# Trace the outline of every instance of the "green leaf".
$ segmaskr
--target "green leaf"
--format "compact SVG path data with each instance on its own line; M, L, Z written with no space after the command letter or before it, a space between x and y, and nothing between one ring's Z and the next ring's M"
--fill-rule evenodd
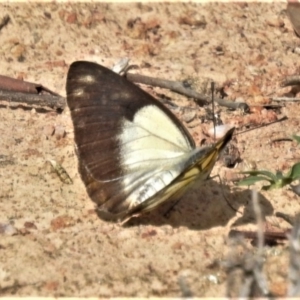
M257 176L257 175L261 176L265 176L268 177L264 180L271 180L275 181L277 180L277 176L271 172L270 172L266 170L254 170L250 171L240 172L243 174L248 174L252 176ZM271 179L266 179L269 178Z
M267 190L275 189L276 188L275 184L270 184L272 185L264 186L263 185L262 190L269 191Z
M300 179L300 162L298 163L293 165L286 175L282 175L284 174L280 171L278 171L274 174L268 171L264 170L257 170L241 172L243 174L251 175L246 178L241 180L237 185L240 186L247 186L252 185L257 182L260 181L267 181L271 184L270 185L266 185L261 188L264 190L268 190L285 187L284 186L289 184L293 181L297 179Z
M284 176L282 172L283 171L277 171L276 174L276 180L279 180L284 178Z
M263 186L262 189L263 190L269 190L281 188L288 184L292 181L289 177L288 179L279 179L275 182L274 182L271 184L267 186Z
M281 187L282 187L291 183L293 180L292 178L283 178L281 184L280 188Z
M300 136L294 135L292 137L299 145L300 143Z
M287 178L292 178L290 179L295 180L300 178L300 163L296 163L296 165L295 163L287 174L287 175L283 177Z
M274 188L281 188L290 183L293 180L290 178L281 178L277 180L274 185Z
M242 181L239 181L237 185L240 186L245 186L245 185L247 186L252 185L257 182L260 181L269 181L271 183L275 182L272 180L266 179L265 177L259 176L250 176L246 178L241 180Z

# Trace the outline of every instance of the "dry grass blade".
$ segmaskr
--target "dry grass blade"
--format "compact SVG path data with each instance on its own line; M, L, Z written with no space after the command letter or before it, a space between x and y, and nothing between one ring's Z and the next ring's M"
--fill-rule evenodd
M294 225L290 238L290 255L289 276L289 280L290 282L288 290L288 296L291 297L299 297L300 295L300 215L298 215L295 220Z
M253 253L246 245L241 237L236 237L230 240L230 248L232 249L228 256L225 266L228 275L227 286L227 297L238 297L242 298L249 297L257 297L262 296L266 297L270 296L265 276L263 272L263 265L264 261L263 252L264 239L263 230L263 221L260 207L258 201L258 195L256 191L253 191L252 197L253 201L254 211L255 212L258 226L258 249L257 253Z

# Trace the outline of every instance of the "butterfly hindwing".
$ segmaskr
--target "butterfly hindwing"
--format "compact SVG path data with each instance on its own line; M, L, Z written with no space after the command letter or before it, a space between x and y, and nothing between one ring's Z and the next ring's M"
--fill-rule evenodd
M205 181L209 176L214 165L220 154L230 140L234 131L233 127L215 144L211 146L199 148L191 152L188 159L182 168L178 176L173 180L171 184L167 185L153 196L132 208L128 213L128 217L137 216L146 211L150 211L161 203L168 199L178 198L192 185ZM181 164L175 164L176 167ZM172 169L171 165L170 169Z

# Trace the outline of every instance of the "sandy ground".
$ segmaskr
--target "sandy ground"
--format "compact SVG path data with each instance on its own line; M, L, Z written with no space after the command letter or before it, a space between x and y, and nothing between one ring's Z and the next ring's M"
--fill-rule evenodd
M78 173L74 146L72 122L67 108L60 114L49 108L39 109L2 101L0 107L0 296L35 296L155 296L180 297L188 290L195 296L224 296L226 291L226 272L213 262L225 259L228 251L228 232L233 227L256 230L249 189L235 187L229 180L222 185L216 178L188 192L167 218L162 215L167 206L163 206L123 227L118 224L104 222L98 218ZM91 60L111 68L120 58L129 57L132 64L138 65L137 73L176 80L192 76L199 78L208 77L225 87L229 99L243 101L254 106L270 103L270 96L278 96L289 90L280 88L280 82L287 75L299 74L299 54L292 50L300 44L285 14L286 3L254 3L226 4L214 3L100 4L20 4L0 3L0 18L9 13L12 21L0 31L0 74L40 83L65 97L65 83L68 66L75 60ZM286 116L286 121L236 136L234 140L243 160L255 162L258 169L281 170L286 171L299 160L300 150L294 142L271 143L273 139L299 134L299 103L281 103L281 109L253 113L252 118L220 108L221 119L240 128ZM273 215L277 211L293 214L300 210L299 198L287 188L260 193L260 203L268 226L282 231L290 226ZM288 245L284 244L266 250L266 274L270 289L276 295L285 295L287 287ZM195 119L186 124L198 144L209 124L201 124L199 116L205 112L191 100L162 89L143 87L155 96L171 98L180 107L189 106L195 109ZM71 185L62 183L47 160L53 159L63 166L73 180ZM213 172L226 180L233 171L226 168L218 161ZM184 121L186 117L184 108L173 112ZM223 194L240 212L233 212L224 199Z

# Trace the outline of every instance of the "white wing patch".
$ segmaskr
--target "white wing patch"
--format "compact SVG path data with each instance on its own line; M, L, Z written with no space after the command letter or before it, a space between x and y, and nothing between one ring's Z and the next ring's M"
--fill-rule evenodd
M145 201L153 196L170 184L179 174L180 176L181 170L179 172L178 168L176 168L172 170L161 170L159 173L152 176L142 185L140 186L128 197L130 201L130 207L133 207Z
M154 134L148 130L141 127L138 124L132 123L128 121L124 121L122 126L123 130L124 130L120 139L121 155L123 164L132 166L136 163L145 162L145 161L162 160L173 158L181 155L186 152L180 147L176 144L171 143L168 141Z
M132 122L124 118L121 126L122 130L118 137L120 148L120 157L123 167L129 172L134 170L152 168L157 165L158 168L166 164L170 165L170 160L177 158L185 154L189 153L193 150L187 138L173 122L160 108L153 105L149 105L142 108L136 113Z
M122 125L122 131L118 138L120 143L122 160L125 165L130 165L144 160L161 159L166 159L179 156L192 150L188 140L173 122L164 112L154 105L149 105L142 108L136 113L132 122L124 119Z
M136 113L134 118L133 123L141 127L146 129L153 134L165 140L182 148L182 151L186 152L191 150L191 148L188 140L186 137L174 123L159 107L153 105L149 105L142 108Z
M187 138L176 125L160 108L153 105L149 105L142 108L136 113L132 122L124 119L121 126L122 130L118 137L120 148L120 160L125 171L125 175L123 179L123 188L129 192L128 201L134 206L145 201L170 184L175 178L181 174L187 160L194 152Z

